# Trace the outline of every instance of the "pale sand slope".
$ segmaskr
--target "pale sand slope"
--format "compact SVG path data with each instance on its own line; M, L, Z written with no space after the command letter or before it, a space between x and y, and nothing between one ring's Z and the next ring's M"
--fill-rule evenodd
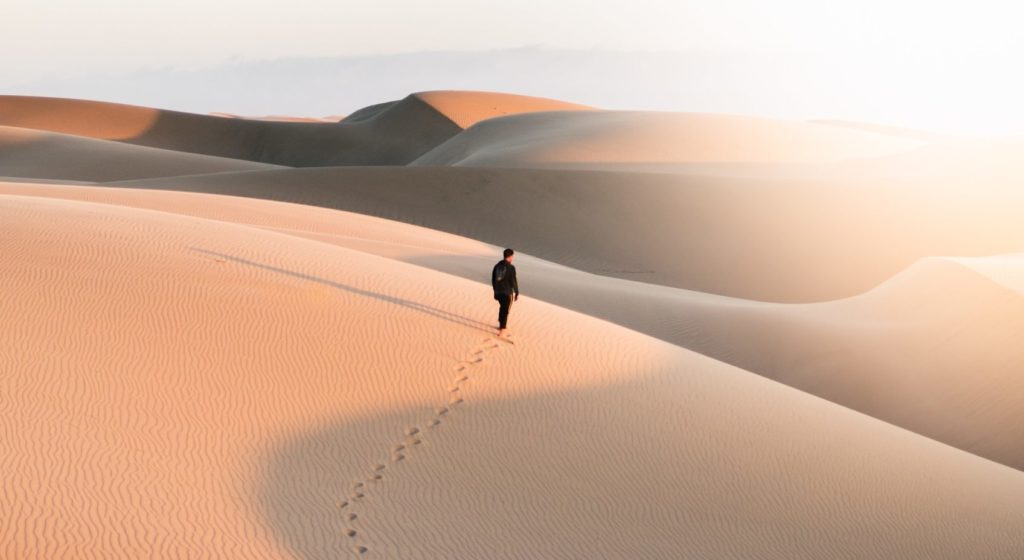
M407 163L462 130L426 103L413 96L383 106L371 116L358 121L345 120L340 123L275 122L227 118L92 101L36 97L0 96L0 125L39 129L173 150L292 166L351 165L398 165Z
M836 176L852 176L873 180L897 178L941 188L954 183L969 185L981 182L1013 182L1019 185L1024 175L1024 158L1019 157L1024 151L1024 136L1005 136L999 137L935 142L898 155L853 160L841 163L829 171Z
M918 140L848 128L747 116L688 113L615 111L575 111L526 114L491 119L476 125L415 160L412 165L456 165L486 167L525 167L566 163L646 162L655 163L678 162L827 162L901 152L922 145Z
M862 181L855 175L807 180L766 179L554 170L449 168L336 168L287 170L124 182L146 188L186 190L273 199L342 209L420 225L505 246L588 272L755 300L801 302L829 300L865 292L919 260L934 255L977 256L1020 251L1024 244L1024 224L1017 209L1024 207L1024 190L1018 188L1024 174L974 181L966 179L915 181L869 178Z
M467 294L486 295L489 287L406 264L274 231L169 213L39 197L1 196L5 328L0 331L4 405L0 542L4 557L355 557L364 546L366 557L438 558L596 557L617 558L1019 558L1024 549L1024 475L720 363L606 323L531 300L516 307L517 344L496 343L481 330L494 311ZM194 207L195 197L163 193L171 208ZM418 230L420 244L447 241ZM336 212L333 223L362 219Z
M126 144L103 140L28 129L0 126L0 176L85 181L108 181L230 171L276 169L280 166Z
M1024 352L1017 340L1024 327L1024 259L1009 257L970 259L926 259L870 292L851 299L812 305L767 304L649 285L587 274L525 255L518 256L525 294L634 329L782 382L973 453L1024 470L1024 458L1019 443L1024 436L1024 385L1018 375ZM250 224L424 266L484 283L500 249L479 242L370 217L332 211L251 199L154 191L8 184L0 188L2 193L102 202Z

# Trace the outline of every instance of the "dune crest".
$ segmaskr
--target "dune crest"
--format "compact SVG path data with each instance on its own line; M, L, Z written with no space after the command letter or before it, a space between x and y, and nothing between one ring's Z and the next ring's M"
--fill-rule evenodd
M465 130L482 121L497 117L518 114L557 111L585 111L594 110L593 107L551 99L495 92L461 91L430 91L413 94L450 119Z
M276 169L281 166L147 147L91 138L37 130L0 126L0 175L12 177L85 181L110 181L236 171Z
M0 96L0 125L36 129L101 139L115 139L122 142L165 149L289 166L370 165L404 165L463 130L415 96L380 105L371 117L359 119L348 118L339 122L279 122L228 118L81 100L16 96Z
M1 95L0 100L0 125L30 129L36 129L107 140L127 141L142 135L153 127L164 111L152 108L88 100L76 100L40 97Z
M898 178L862 180L856 175L795 179L562 170L392 167L283 170L124 182L118 184L150 188L165 188L273 199L342 209L420 225L498 245L510 245L541 258L597 274L753 300L798 303L838 299L865 292L923 258L935 255L978 256L1017 252L1024 241L1024 224L1017 209L1024 206L1024 192L1012 173L993 181L973 182L955 178L943 184L908 182Z

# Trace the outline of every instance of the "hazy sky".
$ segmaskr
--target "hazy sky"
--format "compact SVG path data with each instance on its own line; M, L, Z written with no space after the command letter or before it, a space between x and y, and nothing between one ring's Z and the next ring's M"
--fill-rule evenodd
M940 0L861 0L837 2L826 0L548 0L482 1L460 0L287 0L4 0L0 12L4 32L0 36L0 89L31 81L167 67L197 69L230 62L301 56L358 55L447 50L487 50L529 45L600 51L655 50L746 53L764 57L811 56L849 68L851 88L885 89L887 80L911 71L923 74L916 95L948 98L950 110L979 111L978 120L998 118L998 111L1016 110L1024 87L1019 68L1024 52L1023 11L1009 0L944 1ZM753 91L768 84L750 83Z

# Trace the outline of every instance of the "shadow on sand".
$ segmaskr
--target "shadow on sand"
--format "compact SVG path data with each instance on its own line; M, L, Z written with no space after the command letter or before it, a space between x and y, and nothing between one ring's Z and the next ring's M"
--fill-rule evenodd
M658 540L630 543L631 527L622 525L622 519L638 519L648 515L649 502L661 494L676 494L680 504L687 504L680 485L666 486L657 466L669 461L669 451L658 443L671 426L653 429L647 434L633 434L627 421L594 439L594 415L607 416L603 405L622 391L623 386L572 389L521 397L468 401L439 417L439 425L430 427L433 417L426 406L401 409L313 428L271 450L264 468L266 475L258 498L273 536L299 559L360 558L359 547L366 547L366 558L430 557L437 558L629 558L657 556L675 536L662 521L641 531L660 535ZM614 466L584 482L577 479L580 464L606 464L612 456ZM575 510L596 521L569 531L565 524ZM575 488L572 501L550 493L552 487ZM416 425L421 445L410 444L403 430ZM677 539L678 558L695 549L692 542ZM396 444L407 444L400 462L388 458ZM528 534L555 548L538 553L534 539L521 537ZM620 480L632 473L640 483L625 485ZM687 509L680 508L675 524L682 525ZM494 484L473 479L489 472ZM458 536L493 535L493 541ZM559 430L537 432L555 422ZM606 516L595 513L613 510L619 514ZM526 460L509 460L511 456L530 457ZM477 420L469 425L463 419L471 416ZM510 495L517 496L514 504L507 504ZM374 463L387 466L375 472ZM396 508L395 499L408 505ZM354 500L356 491L366 495Z
M486 376L470 372L464 403L438 417L423 406L386 410L311 427L269 450L256 497L272 535L297 558L435 558L458 559L567 558L760 558L815 559L843 557L902 558L967 558L980 545L988 558L1015 558L1021 541L1009 532L998 537L986 524L963 524L963 512L988 483L958 460L941 469L943 478L922 477L914 454L955 456L961 453L920 437L909 440L877 422L806 428L820 413L803 405L769 420L760 416L761 406L735 408L732 420L717 417L731 405L699 402L724 396L722 391L705 391L672 375L624 378L608 385L571 387L532 394L485 399L474 395L473 383L487 383ZM995 512L1019 512L1018 489L985 505ZM798 393L787 390L782 405L806 403ZM936 493L937 479L966 490ZM415 425L420 445L410 444L404 432ZM743 391L743 403L757 403L760 395ZM403 442L403 459L395 461L392 449ZM1014 527L1020 513L1011 513L1005 527ZM906 515L911 504L929 514ZM771 432L772 438L751 434L751 430ZM998 467L985 472L1010 474ZM839 417L853 414L836 408Z
M209 256L297 278L331 287L346 292L401 306L451 323L476 329L494 335L496 327L486 323L421 303L397 297L358 288L335 281L242 258L191 246L190 250Z

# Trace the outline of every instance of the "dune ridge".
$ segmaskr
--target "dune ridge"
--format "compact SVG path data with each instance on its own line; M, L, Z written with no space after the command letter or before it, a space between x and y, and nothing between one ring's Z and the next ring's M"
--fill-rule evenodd
M276 169L280 166L120 143L116 142L29 129L0 126L0 174L10 177L97 182L235 171Z
M1016 558L1024 547L1024 475L669 344L537 301L525 300L516 308L514 345L494 342L486 331L491 315L488 286L275 229L230 223L231 212L247 217L252 210L223 204L219 221L179 214L172 207L196 209L196 195L131 191L130 197L181 198L164 211L10 194L0 195L4 282L10 296L0 303L11 326L0 331L6 402L3 445L5 500L0 547L11 557L239 556L256 557L388 556L458 558L544 556L825 558L859 553L892 558ZM313 224L374 220L309 208ZM417 229L421 243L447 243ZM432 252L406 245L403 250L427 256ZM465 296L480 291L484 305ZM374 230L354 233L374 241ZM52 188L88 192L88 186ZM254 218L274 222L273 211ZM54 312L67 319L54 326Z
M475 123L493 116L539 111L590 109L583 106L555 100L490 92L441 91L412 94L401 100L374 105L355 112L345 118L333 121L295 117L241 118L227 114L202 115L96 101L23 96L0 96L0 125L41 130L178 151L297 167L340 165L405 165Z
M429 227L499 245L510 245L541 258L593 273L746 299L793 303L831 300L863 293L921 259L935 255L978 256L1017 252L1024 241L1024 228L1015 211L1024 204L1024 197L1012 174L980 183L955 180L945 183L869 179L862 182L855 176L795 180L571 170L453 168L337 168L288 170L124 182L119 185L216 193L271 199L342 209ZM964 188L974 195L963 197Z
M0 125L37 129L179 151L289 166L362 165L403 165L462 130L456 124L413 95L389 104L372 118L356 121L344 120L338 123L282 122L235 119L92 101L38 97L0 96Z
M501 116L530 113L560 111L592 111L593 107L552 99L496 92L466 91L430 91L413 94L461 127L467 129L482 121Z

